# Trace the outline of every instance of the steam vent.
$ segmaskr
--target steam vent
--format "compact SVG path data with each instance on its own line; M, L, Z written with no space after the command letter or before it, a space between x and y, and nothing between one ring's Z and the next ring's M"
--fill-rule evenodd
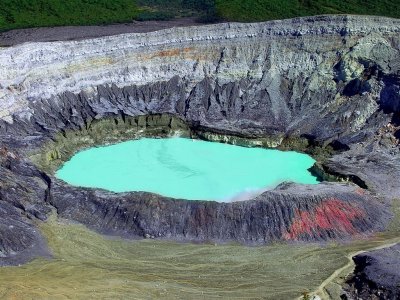
M247 246L262 246L278 243L291 244L345 242L367 239L388 231L395 219L394 204L400 196L400 20L381 17L353 16L343 15L310 17L260 23L234 23L172 28L146 33L132 33L71 41L29 42L0 48L0 265L16 265L28 262L39 256L49 256L50 251L40 228L54 215L69 222L81 224L98 233L131 239L153 239L161 241L208 243L236 243ZM251 147L271 148L309 154L316 162L309 171L322 182L315 184L285 182L242 201L224 202L169 198L160 194L142 191L117 193L97 188L86 188L68 184L55 176L58 169L80 150L143 138L164 138L173 136ZM364 275L361 266L352 281L372 273L370 265ZM394 247L391 252L393 260L400 259ZM355 283L348 282L348 288L354 295ZM355 263L364 262L366 255L356 258Z

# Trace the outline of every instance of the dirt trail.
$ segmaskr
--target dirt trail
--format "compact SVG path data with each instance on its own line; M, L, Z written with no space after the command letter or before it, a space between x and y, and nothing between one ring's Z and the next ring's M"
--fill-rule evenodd
M397 237L386 240L384 244L365 250L358 251L350 253L346 256L349 261L346 265L336 270L334 273L321 283L321 284L316 290L311 293L312 296L317 295L322 299L331 300L332 298L327 292L326 288L330 283L334 282L337 278L341 276L350 274L353 270L355 266L354 262L352 258L357 255L367 252L378 250L391 247L395 245L400 242L400 237ZM303 299L301 297L297 299Z

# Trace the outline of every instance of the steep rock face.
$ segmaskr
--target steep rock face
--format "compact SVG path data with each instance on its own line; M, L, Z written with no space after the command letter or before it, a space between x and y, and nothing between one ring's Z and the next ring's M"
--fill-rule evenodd
M374 251L358 255L353 258L356 265L353 276L350 277L346 283L345 289L347 298L352 299L400 299L400 245L398 244L389 248Z
M390 121L393 113L398 113L398 101L400 58L399 21L394 19L341 16L309 18L254 24L222 24L191 28L179 28L146 34L132 34L82 41L27 44L0 50L0 66L3 75L0 79L0 117L11 123L13 118L23 123L31 122L35 128L53 126L52 130L58 130L78 123L82 125L88 118L100 118L107 115L123 113L129 115L164 113L177 114L187 120L204 126L252 135L306 135L319 140L328 142L338 139L346 143L358 142ZM58 124L49 124L49 119L54 119ZM3 123L1 130L7 125Z
M185 201L165 198L154 194L139 192L124 194L118 194L71 187L55 180L52 190L52 202L61 216L79 221L101 232L132 237L146 237L201 241L236 241L261 244L279 240L296 241L323 241L334 238L349 238L358 234L363 235L369 232L383 230L384 221L388 216L387 207L366 193L359 194L359 188L346 184L334 185L326 183L317 187L292 184L282 184L274 190L264 193L253 200L229 203L222 203L202 201Z
M396 92L397 82L389 82L382 90L380 77L388 73L397 78L399 70L399 21L393 19L344 16L300 19L253 24L222 24L190 28L178 28L147 34L130 34L83 41L27 44L0 50L0 66L2 70L0 102L0 117L9 121L14 113L27 117L35 112L28 104L43 99L49 99L51 103L60 101L58 95L68 92L96 98L105 104L110 89L125 88L124 101L132 100L128 105L154 113L162 109L183 114L187 119L200 122L206 125L239 128L247 125L282 132L292 131L322 135L317 128L326 123L335 123L334 133L342 131L344 127L353 132L361 129L365 122L379 107L379 94L390 95ZM161 107L156 82L171 82L178 93L170 102L168 107ZM143 91L144 106L132 90L124 87L147 85L148 92ZM319 119L319 124L309 124L310 120ZM174 81L175 77L180 77L179 84ZM397 106L384 104L391 109Z
M398 141L400 129L398 98L400 70L400 21L386 18L346 16L324 16L254 24L222 24L190 28L177 28L146 34L131 34L72 42L32 43L0 49L0 143L13 153L14 159L5 151L0 184L8 187L17 184L19 189L0 189L3 210L20 212L27 237L22 243L5 238L0 247L6 257L35 245L41 237L28 233L34 221L45 219L52 207L62 216L83 223L101 232L136 237L155 237L185 240L236 240L248 243L265 243L275 240L326 240L334 238L348 238L384 229L389 217L387 206L395 195L400 193L396 180L399 152ZM90 128L93 121L117 116L124 122L131 116L161 114L177 116L193 130L198 128L246 137L275 137L278 142L285 137L301 137L312 143L348 151L333 157L323 166L335 173L362 180L374 195L352 184L323 184L313 187L297 185L283 185L250 201L222 204L168 199L147 193L116 194L67 186L39 170L27 160L29 152L37 151L58 133ZM3 226L0 237L12 235L12 231ZM368 162L369 171L362 166L361 160ZM126 124L140 128L142 124Z
M0 150L0 172L1 176L0 181L0 265L5 265L23 263L36 256L40 255L48 256L49 253L46 247L46 243L36 227L33 220L45 220L51 210L51 206L46 203L49 193L47 178L37 170L26 165L13 153L3 149Z
M398 182L398 178L400 178L400 161L398 155L391 155L378 149L374 149L374 145L370 145L363 151L355 147L351 150L333 157L324 165L331 174L336 172L343 175L356 176L367 186L369 190L373 191L378 194L383 195L389 199L398 198L400 194Z
M252 24L221 24L198 27L177 28L144 34L128 34L89 40L69 42L33 43L2 49L0 53L0 66L3 70L1 84L3 89L2 104L31 100L50 97L66 91L77 93L83 90L89 90L96 85L113 83L120 87L136 84L143 84L170 80L173 76L185 77L190 83L198 82L207 77L218 79L219 83L225 83L248 77L260 80L273 81L277 76L286 74L293 78L303 73L308 77L318 67L330 67L329 64L338 59L340 51L355 46L355 58L344 64L344 80L353 79L362 72L363 66L357 58L365 56L365 61L374 60L376 53L383 68L391 66L396 54L386 36L395 36L399 29L399 21L393 19L346 16L327 16ZM277 92L280 83L279 78L274 82L270 82ZM326 75L331 81L334 77L331 71ZM317 36L318 43L313 42ZM320 84L313 87L318 89ZM332 84L326 81L327 86Z

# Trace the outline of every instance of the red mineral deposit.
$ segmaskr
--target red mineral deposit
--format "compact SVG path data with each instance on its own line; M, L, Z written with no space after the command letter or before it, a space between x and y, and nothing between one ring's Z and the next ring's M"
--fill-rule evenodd
M307 235L311 236L316 235L322 230L329 231L329 230L348 235L352 235L357 233L357 231L353 224L356 219L361 218L365 216L365 211L357 207L356 206L335 198L328 198L320 203L320 204L310 211L304 211L298 210L294 219L288 231L284 234L284 238L288 240L299 240L303 235Z

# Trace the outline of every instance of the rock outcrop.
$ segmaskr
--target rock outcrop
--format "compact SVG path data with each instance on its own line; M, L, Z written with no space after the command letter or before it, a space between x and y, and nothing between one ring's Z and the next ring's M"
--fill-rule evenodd
M53 207L63 217L80 222L103 233L135 237L149 237L203 241L240 241L246 243L266 243L277 240L315 241L352 238L384 229L390 218L390 204L394 196L400 194L397 180L399 172L400 98L400 21L386 18L353 16L323 16L254 24L221 24L196 27L176 28L145 34L130 34L79 41L39 43L30 43L0 49L0 140L2 151L0 186L0 208L20 227L0 228L0 261L20 255L27 249L43 250L40 236L34 229L34 223L45 219ZM316 147L337 154L320 163L323 170L339 178L351 180L359 184L325 183L314 187L284 184L249 201L234 203L223 203L177 200L147 193L117 194L68 186L54 178L52 173L32 164L30 158L62 134L67 141L71 132L89 133L102 120L115 120L111 135L122 128L127 132L141 132L153 126L173 129L173 119L179 119L179 126L194 133L209 132L219 136L232 135L242 139L272 141L254 145L290 147L290 140L305 140L306 147ZM54 149L49 155L50 160L60 159L60 149ZM25 239L13 240L14 228L18 228Z
M35 221L43 221L47 219L47 215L51 212L51 207L47 202L49 195L49 188L46 175L42 174L36 169L28 166L18 157L4 148L0 150L0 172L1 176L0 183L0 265L12 265L26 262L37 256L50 256L44 239L35 225Z
M388 216L387 210L383 204L378 205L374 198L367 194L357 194L359 188L346 184L335 184L332 191L332 184L326 183L317 187L292 184L282 184L272 191L265 192L253 200L224 203L201 201L187 201L171 199L148 193L139 192L124 194L115 194L97 190L75 188L56 181L53 186L51 203L62 217L79 221L102 233L134 237L145 237L175 239L185 241L237 241L248 244L262 244L278 240L297 241L324 241L336 238L349 238L358 234L363 234L384 229L384 224L375 220L385 220Z
M346 293L342 298L347 299L400 299L400 244L398 244L389 248L378 250L358 255L353 258L356 265L353 276L350 277L346 283L345 289Z

